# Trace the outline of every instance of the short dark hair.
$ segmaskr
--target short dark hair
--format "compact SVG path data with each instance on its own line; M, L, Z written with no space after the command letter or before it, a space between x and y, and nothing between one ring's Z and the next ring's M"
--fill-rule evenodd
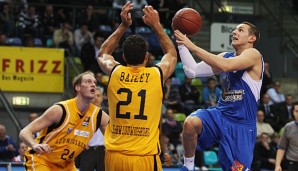
M134 65L142 64L144 61L146 53L148 50L147 44L143 37L139 35L131 35L124 41L123 46L123 51L125 59L127 63L127 64Z
M87 72L84 72L80 74L75 77L74 78L72 82L73 88L74 93L77 94L76 89L75 90L76 85L77 85L81 84L82 80L82 77L87 74L90 74L94 76L95 77L94 73L90 71L85 71Z
M245 24L249 26L250 27L249 30L250 35L255 35L256 36L256 40L253 44L255 47L255 44L259 41L260 37L260 33L257 27L253 24L249 22L245 21L246 22L242 22L242 24Z

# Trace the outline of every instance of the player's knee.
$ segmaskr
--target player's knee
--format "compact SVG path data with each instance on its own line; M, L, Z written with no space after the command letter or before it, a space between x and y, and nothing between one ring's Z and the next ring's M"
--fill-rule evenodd
M183 129L184 134L193 134L195 133L200 134L202 129L202 123L200 119L196 117L189 116L189 118L188 116L184 122Z

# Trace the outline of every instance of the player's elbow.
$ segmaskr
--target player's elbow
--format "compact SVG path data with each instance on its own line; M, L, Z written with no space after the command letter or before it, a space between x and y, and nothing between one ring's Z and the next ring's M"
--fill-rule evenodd
M22 129L19 134L20 141L21 139L23 141L25 137L25 129Z
M171 49L166 53L168 54L177 60L177 51L175 49Z
M185 67L183 67L185 74L188 78L195 78L196 77L196 73L193 69Z

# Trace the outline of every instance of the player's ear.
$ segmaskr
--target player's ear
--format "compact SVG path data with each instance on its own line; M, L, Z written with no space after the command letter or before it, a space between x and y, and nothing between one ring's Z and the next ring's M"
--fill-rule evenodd
M80 88L80 84L77 84L75 87L76 92L79 92L81 87Z
M145 58L144 60L148 61L149 57L149 53L147 52L146 51Z
M123 59L127 64L126 59L124 55L123 53L122 56Z
M249 37L249 41L248 39L249 43L254 43L256 40L256 36L254 35L250 35Z

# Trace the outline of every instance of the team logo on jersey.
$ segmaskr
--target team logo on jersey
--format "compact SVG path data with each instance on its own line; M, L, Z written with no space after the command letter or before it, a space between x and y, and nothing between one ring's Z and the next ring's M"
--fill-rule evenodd
M90 121L90 116L86 116L82 124L82 126L88 126Z
M76 129L74 131L74 135L80 136L83 137L89 137L90 132L80 130Z
M66 134L69 134L72 130L72 128L67 128Z

